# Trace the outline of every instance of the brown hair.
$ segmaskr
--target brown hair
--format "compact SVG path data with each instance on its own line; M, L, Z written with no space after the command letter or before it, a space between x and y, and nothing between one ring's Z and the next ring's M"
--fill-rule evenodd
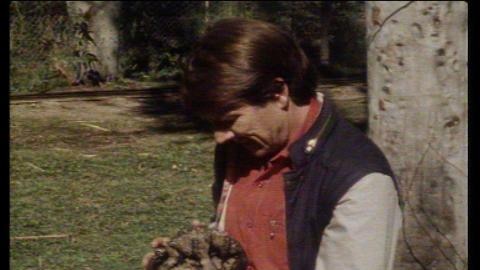
M230 110L245 104L252 105L263 105L282 89L279 84L274 82L274 78L279 77L283 78L289 87L289 95L296 104L306 104L315 95L316 77L315 69L295 40L289 34L272 24L256 20L237 18L219 20L207 29L205 34L194 48L184 67L184 77L182 91L187 108L198 114L212 114L218 116Z

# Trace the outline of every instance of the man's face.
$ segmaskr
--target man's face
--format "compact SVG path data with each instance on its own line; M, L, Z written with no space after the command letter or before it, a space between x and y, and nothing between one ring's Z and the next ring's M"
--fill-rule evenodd
M274 154L285 146L288 140L288 124L287 113L277 101L272 101L263 106L258 106L244 105L237 109L231 111L214 121L214 136L217 143L221 144L232 141L240 145L253 155L257 157L264 157L270 154Z

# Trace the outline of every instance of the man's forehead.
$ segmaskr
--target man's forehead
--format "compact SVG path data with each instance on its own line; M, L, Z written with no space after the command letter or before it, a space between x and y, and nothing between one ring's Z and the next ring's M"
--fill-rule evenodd
M249 110L253 106L245 105L241 105L243 106L226 111L222 113L205 113L203 118L208 121L213 122L218 122L225 121L244 113Z
M204 118L209 121L212 122L219 122L227 120L232 117L239 114L238 113L236 110L232 110L221 114L206 114Z

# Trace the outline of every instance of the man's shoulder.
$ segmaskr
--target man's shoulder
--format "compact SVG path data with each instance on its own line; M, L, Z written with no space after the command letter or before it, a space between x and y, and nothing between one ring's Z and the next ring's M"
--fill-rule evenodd
M338 200L347 190L366 176L374 174L379 174L387 176L396 185L394 177L389 164L386 158L380 149L363 133L341 118L332 130L325 142L312 158L310 168L316 172L310 174L312 183L321 181L324 191L330 194L327 197L334 201Z
M376 172L391 175L391 171L390 166L385 156L378 146L360 130L353 126L345 120L341 118L326 141L322 151L319 152L319 157L323 162L327 166L333 169L337 169L345 171L359 171L365 174Z

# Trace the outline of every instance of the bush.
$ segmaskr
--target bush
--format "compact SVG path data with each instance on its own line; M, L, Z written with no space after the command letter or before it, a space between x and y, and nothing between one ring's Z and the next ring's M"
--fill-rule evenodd
M178 60L188 54L192 46L207 25L219 19L234 16L253 18L272 22L289 31L298 39L311 58L318 62L319 49L317 45L308 47L321 37L322 10L327 6L332 6L331 18L327 34L330 45L330 58L329 74L347 76L364 72L366 64L365 38L363 3L351 1L327 3L323 1L306 2L276 1L263 1L259 2L247 1L209 1L209 6L203 1L170 1L152 2L123 1L117 23L120 37L119 60L121 77L152 81L178 79L180 72ZM11 65L10 70L10 92L47 91L57 87L66 86L73 81L78 66L95 60L95 56L87 55L88 29L80 33L68 15L66 1L45 1L21 2L15 1L10 3L10 48Z
M19 2L15 1L10 4L11 15L10 20L10 92L44 91L61 86L66 86L69 82L61 72L57 69L62 66L64 70L73 70L73 67L67 63L71 63L72 53L71 49L74 44L74 32L73 27L68 19L65 3L52 1L40 2Z

